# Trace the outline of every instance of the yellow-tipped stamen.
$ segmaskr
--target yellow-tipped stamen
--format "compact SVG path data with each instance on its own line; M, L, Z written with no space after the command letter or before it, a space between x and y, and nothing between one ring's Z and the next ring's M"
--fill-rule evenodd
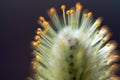
M90 28L88 31L90 37L93 33L98 27L99 26L101 25L102 19L100 18L98 18Z
M79 2L75 4L76 12L76 28L78 28L80 22L79 21L80 16L81 12L83 6L79 3Z
M42 24L44 28L43 33L46 34L48 32L49 28L49 23L46 21L45 20Z
M70 25L71 19L70 13L71 15L70 10L67 10L66 13L68 16L68 25Z
M70 21L70 23L71 27L75 28L76 27L75 24L76 24L75 17L75 10L74 9L70 9L70 15L71 13L70 18L71 23Z
M81 28L80 27L80 32L85 31L86 31L87 27L88 25L89 27L90 22L88 16L88 14L85 10L83 14L82 13L81 25L81 26L85 26Z
M63 4L61 7L62 10L65 10L66 8L65 4L64 6Z
M60 27L62 27L60 22L59 17L55 9L56 8L50 8L49 13L51 19L53 23L58 30L62 28Z
M101 25L102 19L103 18L99 17L96 22L96 27L100 27Z
M61 8L63 12L63 18L65 26L68 25L66 23L66 19L65 12L66 6L64 5L62 5Z

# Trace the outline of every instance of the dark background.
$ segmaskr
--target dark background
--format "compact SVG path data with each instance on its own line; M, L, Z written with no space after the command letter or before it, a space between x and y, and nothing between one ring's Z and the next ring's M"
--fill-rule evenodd
M120 0L0 0L0 50L0 78L1 76L0 80L24 80L29 74L30 58L32 50L31 51L31 46L30 44L33 39L33 37L35 34L35 29L38 27L36 21L39 16L42 15L48 18L47 14L47 10L51 7L55 6L58 10L59 13L60 11L60 5L62 4L66 4L69 9L71 5L72 7L77 2L81 2L83 5L85 10L86 8L93 12L95 17L97 17L102 16L104 19L103 24L107 24L109 26L113 33L113 35L112 39L116 40L119 44L120 42Z

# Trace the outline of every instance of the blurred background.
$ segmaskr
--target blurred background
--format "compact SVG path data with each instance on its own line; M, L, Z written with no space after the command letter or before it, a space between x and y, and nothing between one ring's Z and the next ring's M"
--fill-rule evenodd
M105 19L103 19L103 24L107 24L110 28L113 33L113 35L111 39L116 40L120 45L120 0L0 0L0 50L0 78L1 76L0 80L23 80L28 76L30 71L29 70L32 49L30 44L34 37L36 28L38 27L37 22L36 22L39 16L45 16L46 19L49 20L47 13L47 10L51 7L55 7L58 11L58 13L61 13L60 6L61 5L65 3L68 9L73 6L74 6L76 2L81 2L81 3L84 7L84 9L88 9L94 13L95 18L101 16Z

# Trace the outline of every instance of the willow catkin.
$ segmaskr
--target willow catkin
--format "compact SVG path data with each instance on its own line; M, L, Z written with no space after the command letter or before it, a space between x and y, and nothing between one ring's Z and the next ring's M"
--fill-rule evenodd
M82 6L80 3L76 3L75 7L73 7L68 10L66 10L66 6L64 5L61 6L61 10L63 11L62 18L63 19L59 18L59 17L55 8L51 8L48 12L49 15L51 19L51 24L44 19L44 17L40 16L38 22L43 28L38 28L36 34L35 39L32 43L35 49L33 50L34 57L31 63L32 71L33 74L27 79L32 80L120 80L120 76L119 78L116 73L119 69L119 64L117 64L117 61L119 61L120 57L115 49L117 45L115 41L108 41L111 36L111 35L110 31L106 25L102 26L101 24L102 20L102 18L93 19L93 13L91 12L86 11L82 11Z

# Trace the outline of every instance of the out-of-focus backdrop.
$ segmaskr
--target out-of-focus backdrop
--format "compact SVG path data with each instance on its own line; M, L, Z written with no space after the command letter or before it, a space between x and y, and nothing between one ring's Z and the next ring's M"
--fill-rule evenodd
M36 21L39 16L41 15L45 16L46 19L49 20L47 13L47 10L51 7L55 7L58 11L58 13L61 13L60 6L61 5L65 3L68 9L72 6L77 2L81 2L83 4L84 8L84 9L88 9L94 13L95 18L101 16L104 18L103 23L108 25L113 33L113 35L112 39L116 40L120 45L120 0L0 0L0 78L1 76L0 80L23 80L28 76L30 71L29 70L31 55L32 49L31 51L31 46L30 44L33 39L34 35L35 35L35 31L38 26Z

